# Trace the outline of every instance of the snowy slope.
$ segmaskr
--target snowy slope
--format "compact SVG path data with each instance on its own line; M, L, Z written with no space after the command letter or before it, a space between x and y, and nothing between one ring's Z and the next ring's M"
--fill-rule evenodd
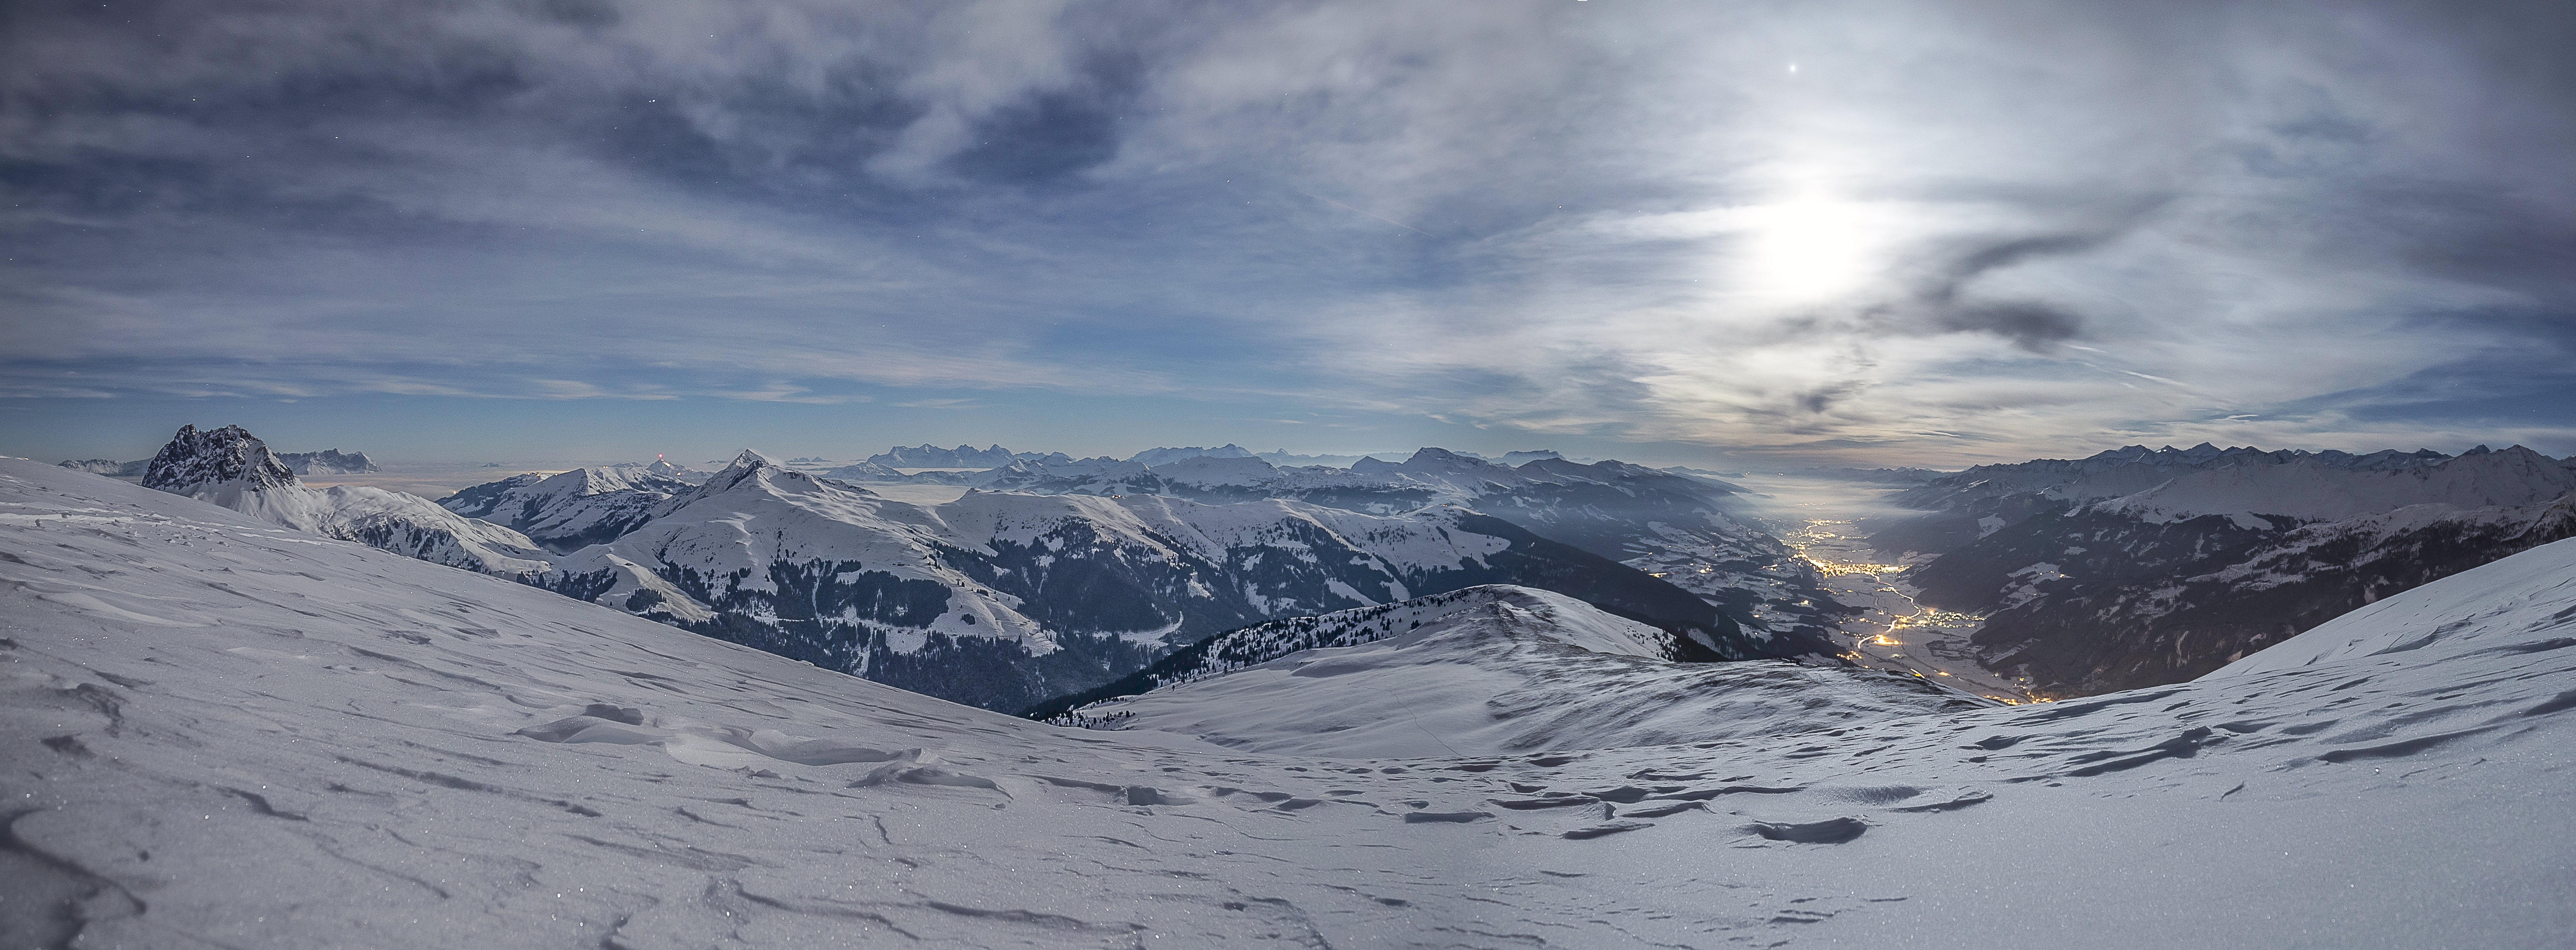
M150 459L124 462L107 459L91 459L87 460L67 460L58 464L63 468L120 478L140 479L149 468Z
M1190 734L1233 748L1337 758L1408 758L1671 744L1824 731L1869 718L1991 705L1990 701L1893 674L1768 662L1698 665L1673 663L1661 632L1553 593L1491 585L1370 609L1268 624L1218 637L1182 667L1157 670L1158 689L1081 706L1066 720Z
M2576 924L2576 775L2576 542L2561 542L2404 594L2196 683L2045 706L1890 716L1848 715L1824 692L1810 706L1836 728L1653 746L1359 762L1232 751L1166 732L1061 730L937 702L496 580L298 533L178 497L29 462L0 459L0 799L0 930L41 946L234 947L1185 946L2559 947Z

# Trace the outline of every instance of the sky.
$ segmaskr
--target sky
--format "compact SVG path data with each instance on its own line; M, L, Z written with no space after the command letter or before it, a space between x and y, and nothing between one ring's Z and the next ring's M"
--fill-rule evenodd
M2481 442L2576 455L2576 8L2564 3L2419 3L1255 2L637 3L603 0L90 3L0 4L0 454L143 458L180 424L245 424L284 451L342 447L393 459L723 457L746 445L781 456L855 457L918 441L1123 455L1151 446L1224 444L1305 452L1544 449L1672 464L1810 463L1949 466L2079 455L2131 443L2457 451Z

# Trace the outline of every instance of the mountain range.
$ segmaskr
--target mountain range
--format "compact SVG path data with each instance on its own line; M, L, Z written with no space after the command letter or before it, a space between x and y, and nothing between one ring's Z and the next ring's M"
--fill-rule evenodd
M341 452L335 448L319 452L299 453L274 453L280 462L292 473L298 475L335 475L358 474L380 471L379 467L362 452ZM102 459L63 461L61 467L114 477L137 479L144 477L152 463L150 459L124 462Z
M505 527L457 515L417 496L366 486L338 486L320 490L301 485L295 472L261 441L236 425L201 431L192 426L184 426L146 466L142 487L190 497L305 532L355 542L452 567L517 579L535 579L547 571L546 552L524 535Z
M1998 707L1910 677L1780 660L1683 665L1660 658L1659 631L1547 591L1483 586L1266 628L1225 643L1222 663L1056 727L943 702L516 584L311 534L195 500L20 459L0 462L0 800L0 921L15 941L42 947L129 946L1403 946L2552 947L2565 943L2576 688L2576 540L2553 542L2375 602L2189 682L2035 706ZM241 440L203 439L174 478L285 486ZM801 481L747 464L738 475L790 493Z
M650 518L656 509L674 497L693 490L697 483L680 478L681 471L665 462L658 467L581 468L550 475L529 473L464 489L437 502L442 508L463 516L491 521L520 532L550 551L562 554L619 538Z
M2576 533L2576 467L2521 447L2473 450L2456 457L2430 451L2351 454L2200 446L2186 450L2131 447L2085 458L1975 468L1896 493L1893 500L1928 511L1864 523L1881 552L1938 555L1905 575L1924 605L1988 615L1973 641L1985 666L2028 674L2049 692L2082 694L2184 681L2392 594Z
M522 475L469 488L437 503L368 487L310 488L245 431L188 429L146 467L145 483L308 530L512 579L896 685L1007 712L1105 686L1220 634L1281 619L1373 607L1480 584L1520 584L1610 607L1660 628L1679 656L1699 660L1835 655L1842 606L1819 587L1814 567L1771 533L1741 487L1709 475L1536 454L1518 466L1428 447L1399 462L1281 467L1237 447L1175 449L1166 463L1000 452L1010 462L978 471L904 473L872 462L814 473L747 452L705 479L665 463ZM1904 576L1920 605L1984 617L1971 643L1982 666L2029 678L2043 695L2085 694L2183 681L2378 599L2575 533L2576 468L2521 447L2463 453L2270 451L2202 445L2187 449L2129 447L2079 459L1985 466L1950 475L1854 472L1917 513L1866 521L1873 545L1919 564ZM935 480L966 489L956 501L929 506L877 495L865 485Z
M1574 463L1547 451L1515 467L1437 448L1423 448L1400 463L1365 458L1348 468L1309 466L1281 468L1257 457L1194 456L1158 465L1099 458L1055 464L1028 459L978 473L921 473L944 481L990 491L1101 496L1162 495L1218 504L1277 498L1372 514L1397 514L1435 505L1457 505L1506 520L1540 535L1643 570L1702 597L1751 630L1809 644L1824 642L1839 606L1817 587L1814 567L1756 522L1741 488L1721 480L1618 462Z
M864 460L869 464L886 468L961 468L981 469L1007 465L1022 458L1070 460L1061 453L1015 453L998 445L979 450L964 444L951 449L926 444L916 447L898 446Z
M1397 514L1369 514L1276 498L1212 505L1169 495L1092 496L973 491L946 505L914 505L779 465L749 451L701 487L659 503L648 520L617 539L558 558L546 585L565 593L884 682L991 708L1014 709L1121 675L1177 644L1266 619L1375 604L1477 584L1520 583L1556 590L1646 618L1712 660L1814 651L1819 645L1752 635L1712 605L1645 573L1459 506L1435 505Z
M697 486L644 466L520 475L463 490L439 503L367 487L306 488L259 440L235 426L202 432L188 426L152 462L144 484L303 530L509 578L708 634L950 699L1007 710L1100 684L1201 637L1270 619L1378 604L1479 584L1512 583L1554 590L1639 618L1663 632L1677 657L1712 660L1822 653L1832 646L1809 633L1747 628L1711 602L1647 573L1450 501L1370 513L1282 498L1235 497L1217 505L1176 496L972 491L949 504L924 506L888 499L859 486L789 468L749 451Z

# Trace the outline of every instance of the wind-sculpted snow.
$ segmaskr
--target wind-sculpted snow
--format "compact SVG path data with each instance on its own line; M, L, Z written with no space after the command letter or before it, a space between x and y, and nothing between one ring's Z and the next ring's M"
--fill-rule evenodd
M303 533L182 498L32 462L0 460L0 795L0 930L35 947L1396 946L2558 947L2576 922L2566 896L2576 842L2576 542L2560 542L2392 598L2197 683L2044 706L1933 711L1855 672L1767 663L1673 668L1811 677L1790 708L1705 703L1743 683L1643 677L1656 659L1563 648L1568 680L1525 687L1550 697L1649 690L1709 738L1681 745L1592 747L1589 731L1525 751L1378 759L1253 753L1163 731L1058 729L927 699L535 590ZM1548 631L1530 625L1507 639L1556 650Z

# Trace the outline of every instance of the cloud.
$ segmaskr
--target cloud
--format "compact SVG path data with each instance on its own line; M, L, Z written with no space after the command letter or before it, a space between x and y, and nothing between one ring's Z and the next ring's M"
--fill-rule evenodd
M2510 386L2477 369L2516 354L2560 353L2576 296L2576 186L2554 169L2576 144L2576 91L2562 53L2576 33L2564 5L2343 4L2331 10L2228 3L2042 9L1874 4L850 3L792 0L714 6L532 1L13 8L0 40L0 392L13 398L418 396L943 406L959 418L1053 410L1076 432L1104 406L1243 401L1385 427L1441 418L1498 432L1923 462L2064 452L2171 431L2232 440L2415 439L2485 426L2568 440L2514 403L2553 405L2570 380L2535 368Z

